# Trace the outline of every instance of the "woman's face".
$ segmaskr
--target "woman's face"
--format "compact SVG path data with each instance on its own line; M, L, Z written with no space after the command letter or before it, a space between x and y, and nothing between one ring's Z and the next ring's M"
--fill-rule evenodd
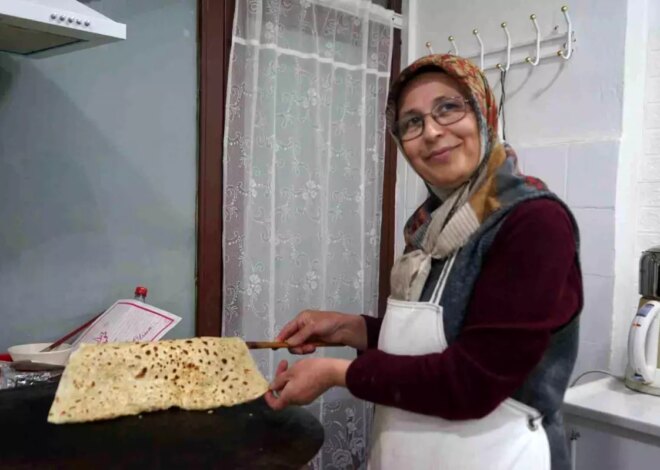
M429 113L438 103L447 98L465 98L458 84L452 77L440 72L427 72L415 77L405 86L399 99L398 120L409 119L414 116L423 115L423 133L414 139L402 142L403 148L407 158L414 170L430 185L445 189L456 188L468 180L479 164L480 148L480 141L478 125L475 114L467 103L468 110L463 118L449 125L439 125Z

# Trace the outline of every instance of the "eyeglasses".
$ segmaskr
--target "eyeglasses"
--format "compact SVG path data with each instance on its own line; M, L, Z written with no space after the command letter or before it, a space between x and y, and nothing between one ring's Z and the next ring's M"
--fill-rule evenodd
M461 97L449 97L438 100L432 109L430 113L422 114L411 114L393 124L392 133L403 142L415 139L423 134L425 126L426 116L430 115L437 124L445 126L450 125L459 121L466 115L469 109L469 101Z

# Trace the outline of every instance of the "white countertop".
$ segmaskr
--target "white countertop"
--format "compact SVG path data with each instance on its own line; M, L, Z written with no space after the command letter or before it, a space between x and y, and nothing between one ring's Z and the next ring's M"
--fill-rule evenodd
M610 377L571 387L566 392L563 409L563 413L606 423L660 438L660 397L633 391L627 388L623 381Z

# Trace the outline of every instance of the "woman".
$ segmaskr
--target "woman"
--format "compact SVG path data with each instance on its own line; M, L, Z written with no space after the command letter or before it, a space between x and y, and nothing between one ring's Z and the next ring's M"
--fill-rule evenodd
M577 353L579 313L582 307L582 286L578 255L578 229L569 209L539 180L519 174L514 152L497 140L497 104L482 72L469 61L450 55L431 55L418 60L402 72L393 85L388 99L389 128L411 166L426 181L430 195L405 225L406 250L392 268L390 297L384 320L334 312L303 311L281 330L278 340L286 340L294 353L313 353L313 341L320 340L354 347L361 352L354 361L326 358L303 359L290 367L282 360L266 399L273 409L311 402L331 386L346 386L354 396L377 403L369 462L371 468L522 469L559 469L570 468L560 408Z

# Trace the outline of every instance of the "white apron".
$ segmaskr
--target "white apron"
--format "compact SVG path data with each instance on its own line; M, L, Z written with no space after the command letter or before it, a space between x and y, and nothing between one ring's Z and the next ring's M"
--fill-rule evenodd
M376 406L368 468L372 470L434 469L453 470L550 470L550 452L547 438L541 423L541 415L537 410L513 399L507 399L486 417L479 419L449 421L438 417L418 414L387 406ZM443 309L438 304L456 255L447 261L436 286L430 302L411 302L388 299L387 309L380 332L378 347L385 352L398 355L420 355L444 351L447 347L443 323Z

